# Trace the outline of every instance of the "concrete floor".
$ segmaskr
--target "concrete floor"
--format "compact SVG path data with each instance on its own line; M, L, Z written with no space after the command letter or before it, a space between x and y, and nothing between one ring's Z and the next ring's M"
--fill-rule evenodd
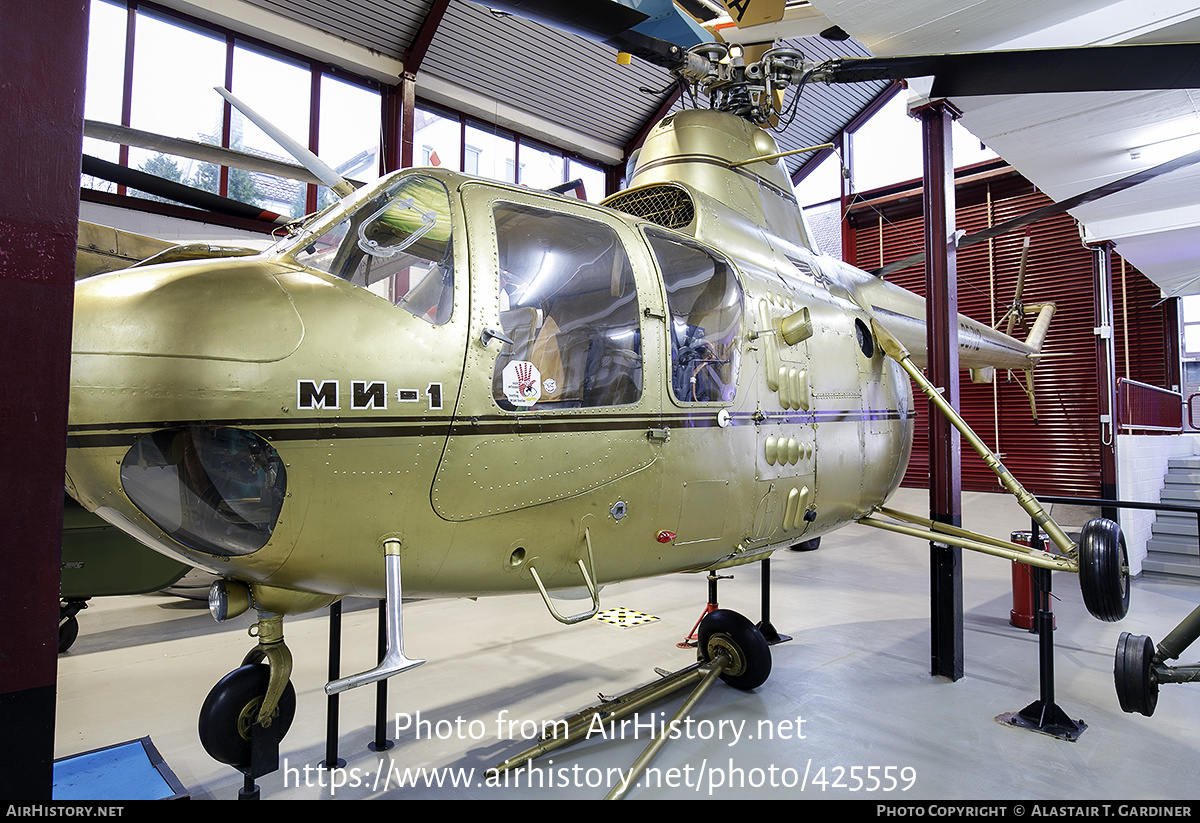
M754 692L740 692L720 682L700 701L678 739L668 742L628 798L823 798L887 800L1185 800L1199 798L1200 685L1163 685L1154 717L1121 712L1113 683L1113 653L1121 630L1160 640L1200 602L1199 587L1153 579L1134 581L1130 614L1120 624L1101 623L1086 614L1074 575L1055 574L1055 703L1087 728L1074 743L997 721L1039 699L1038 637L1008 624L1012 592L1009 562L964 551L965 676L956 682L930 676L927 544L860 526L848 526L809 553L780 552L772 562L771 623L792 640L772 647L772 677ZM340 771L325 771L328 616L287 620L285 634L295 657L296 719L280 750L281 770L258 779L263 799L370 798L601 798L649 742L645 722L670 717L683 695L641 712L642 723L546 756L499 787L485 785L483 771L528 746L531 731L656 678L655 667L676 671L694 662L694 652L678 648L702 612L708 591L704 576L681 575L606 587L601 608L624 607L658 618L630 628L593 621L570 628L553 621L536 595L473 601L427 601L404 607L406 653L429 662L389 681L386 735L395 745L374 752L375 687L342 695L337 753L346 763ZM253 647L247 614L227 626L214 623L202 603L145 595L95 600L82 614L79 640L59 661L56 758L148 735L193 798L233 799L244 782L240 773L208 758L197 739L196 715L209 689ZM377 619L373 602L347 601L343 621L343 675L373 666ZM964 494L964 525L998 536L1029 527L1028 517L1007 496ZM760 568L752 565L719 582L720 605L760 619ZM927 492L902 490L892 504L917 514L927 510ZM1196 661L1191 648L1178 665Z

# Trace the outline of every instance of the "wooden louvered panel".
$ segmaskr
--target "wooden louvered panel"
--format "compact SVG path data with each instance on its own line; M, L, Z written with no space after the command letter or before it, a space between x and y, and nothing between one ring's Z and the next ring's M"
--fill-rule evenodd
M1097 385L1092 253L1082 246L1074 220L1065 215L1032 226L1024 303L1055 301L1057 309L1044 350L1046 355L1035 375L1038 422L1034 424L1027 397L1016 381L1025 375L998 374L995 384L973 384L963 372L959 405L967 422L1030 490L1043 494L1094 496L1100 494L1100 415ZM957 259L959 312L991 325L998 322L1013 294L1024 236L1015 233L959 251ZM921 250L922 226L911 201L851 213L853 256L861 267L871 269ZM999 176L958 187L957 228L970 233L1023 214L1050 202L1018 176ZM1147 281L1135 271L1126 276L1126 308L1130 327L1136 329L1129 346L1131 369L1142 381L1158 384L1162 379L1162 312L1147 305ZM928 410L917 421L912 459L904 484L922 487L928 486ZM964 490L993 491L998 487L994 476L970 448L963 448L962 481ZM892 275L892 281L923 295L925 270L920 267ZM1020 325L1014 334L1020 338L1028 331ZM1123 363L1124 345L1118 351L1118 364ZM1118 322L1123 318L1118 302Z

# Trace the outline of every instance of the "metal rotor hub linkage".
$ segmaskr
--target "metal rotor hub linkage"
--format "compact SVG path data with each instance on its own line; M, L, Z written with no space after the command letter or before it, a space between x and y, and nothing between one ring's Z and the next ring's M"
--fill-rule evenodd
M675 72L678 77L689 84L694 91L707 95L711 108L740 116L760 126L769 124L777 114L777 96L791 86L802 86L811 79L823 79L826 64L805 63L802 52L791 48L771 48L756 62L746 63L739 48L717 43L707 43L689 49L684 56L682 64Z

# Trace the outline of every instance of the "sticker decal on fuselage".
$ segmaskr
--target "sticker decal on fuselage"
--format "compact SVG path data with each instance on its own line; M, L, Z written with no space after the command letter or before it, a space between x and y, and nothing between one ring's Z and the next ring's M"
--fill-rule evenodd
M503 368L502 379L504 395L513 405L520 407L532 407L541 397L541 376L539 371L533 363L528 361L512 361Z

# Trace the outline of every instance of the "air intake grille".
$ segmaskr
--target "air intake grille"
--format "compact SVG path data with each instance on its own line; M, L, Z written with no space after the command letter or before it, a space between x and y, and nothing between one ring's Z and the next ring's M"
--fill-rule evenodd
M667 184L645 187L627 192L619 193L604 201L604 205L653 222L661 226L673 229L682 229L691 224L695 215L694 203L686 190L675 185Z

